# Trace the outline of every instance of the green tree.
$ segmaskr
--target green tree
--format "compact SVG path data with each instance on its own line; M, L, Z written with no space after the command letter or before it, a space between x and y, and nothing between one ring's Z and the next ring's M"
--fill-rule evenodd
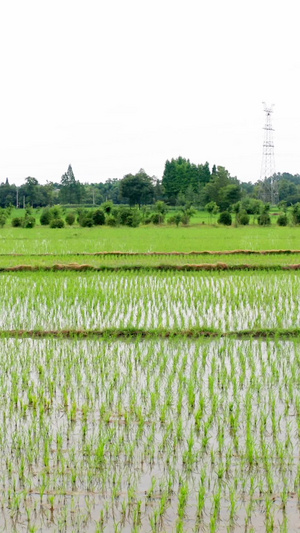
M209 214L210 218L210 222L211 220L213 215L218 213L219 209L218 205L213 200L205 205L205 209Z
M142 168L138 173L134 175L130 174L124 176L120 183L120 194L122 199L127 199L130 206L138 205L139 207L143 204L148 203L152 203L154 195L154 186L151 178L147 175Z
M165 166L162 182L167 200L170 204L175 205L177 199L179 194L185 195L187 190L189 197L194 196L194 194L198 194L200 189L205 186L205 184L209 182L211 176L208 163L198 166L192 163L187 159L179 157L177 159L167 160Z
M237 202L241 199L241 189L239 185L233 184L229 184L220 189L220 195L219 193L220 201L220 208L223 210L229 209L229 207L233 204Z
M212 201L216 202L221 209L228 208L230 200L233 204L234 203L239 200L241 196L240 185L236 177L231 177L228 171L223 166L218 166L209 183L206 184L201 194L201 200L204 205ZM235 187L228 187L233 186Z
M59 197L60 203L71 204L79 204L82 198L84 190L84 186L80 182L76 180L71 166L70 164L66 173L62 175L61 180L61 187L59 193Z

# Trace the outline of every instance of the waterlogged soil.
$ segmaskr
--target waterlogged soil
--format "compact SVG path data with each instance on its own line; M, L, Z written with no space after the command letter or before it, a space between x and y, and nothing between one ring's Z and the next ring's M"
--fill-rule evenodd
M42 339L0 339L0 487L1 505L0 528L4 531L139 531L143 532L202 531L282 531L295 532L299 530L300 474L299 462L300 444L300 389L299 385L300 345L298 341L249 339L117 341Z
M0 330L102 330L110 328L141 330L161 329L170 330L190 330L194 328L212 329L221 332L226 332L261 329L291 329L299 327L300 305L300 272L174 272L149 272L138 273L128 272L105 272L101 273L85 272L65 272L1 273L0 278Z

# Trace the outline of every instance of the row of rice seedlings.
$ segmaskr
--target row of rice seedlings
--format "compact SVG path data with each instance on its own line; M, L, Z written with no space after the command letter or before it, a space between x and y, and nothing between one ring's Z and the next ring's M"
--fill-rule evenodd
M0 385L0 483L1 505L0 528L13 531L17 524L27 524L28 531L39 529L46 531L68 530L77 531L226 531L239 523L239 528L256 531L293 530L299 522L300 486L300 389L299 384L300 346L299 342L243 340L183 341L108 342L92 340L62 340L2 339L0 343L1 362Z
M83 329L123 328L142 329L163 328L179 330L196 327L205 328L213 328L221 332L260 328L292 328L298 325L298 319L300 312L300 276L297 272L285 273L245 273L241 274L209 273L145 273L137 275L131 272L121 273L46 273L36 273L2 274L0 288L0 328L4 330L15 329L66 329L70 328Z
M220 263L232 265L246 264L250 266L255 265L262 268L273 267L281 268L279 266L298 264L300 263L300 254L273 254L260 256L254 255L204 255L176 255L172 256L154 255L142 255L130 256L122 255L118 256L112 255L78 255L74 254L50 255L11 255L13 254L0 255L0 264L1 268L6 268L18 266L22 267L26 266L31 267L53 267L53 265L67 265L71 264L76 265L88 264L92 267L111 267L116 268L141 266L149 269L153 267L164 265L168 265L211 264Z

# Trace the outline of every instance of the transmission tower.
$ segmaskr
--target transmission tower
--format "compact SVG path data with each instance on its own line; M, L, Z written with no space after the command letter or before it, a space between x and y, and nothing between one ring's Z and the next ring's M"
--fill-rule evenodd
M275 158L274 153L273 130L271 120L271 115L273 112L273 105L269 106L263 101L265 116L265 124L263 129L265 130L263 146L263 151L261 171L261 180L263 181L264 185L263 199L274 204L278 202L278 186L277 181L274 177L275 173Z

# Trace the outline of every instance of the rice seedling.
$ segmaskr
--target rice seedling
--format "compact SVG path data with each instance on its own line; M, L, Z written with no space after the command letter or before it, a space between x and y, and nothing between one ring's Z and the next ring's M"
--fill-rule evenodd
M296 340L219 339L177 339L123 340L32 338L21 339L2 337L0 341L1 366L0 381L0 470L1 508L0 527L13 530L15 518L38 530L114 530L191 531L196 529L216 531L239 524L241 528L271 531L277 526L291 532L299 520L298 502L300 473L297 461L300 449L299 430L300 406L299 383L300 343ZM53 518L45 523L44 509Z
M261 331L298 328L300 280L298 272L284 273L258 273L236 274L224 273L220 274L192 273L149 273L137 276L133 273L62 273L34 273L2 274L2 284L0 284L0 326L3 331L38 332L49 331L65 332L75 330L83 333L95 330L107 331L113 326L116 332L123 331L142 334L147 331L192 332L195 328L220 332L237 332L257 329ZM189 403L193 409L195 381L191 380L189 388ZM236 386L243 387L245 382L245 361ZM276 381L276 369L272 368L272 378ZM213 388L214 374L211 378Z

